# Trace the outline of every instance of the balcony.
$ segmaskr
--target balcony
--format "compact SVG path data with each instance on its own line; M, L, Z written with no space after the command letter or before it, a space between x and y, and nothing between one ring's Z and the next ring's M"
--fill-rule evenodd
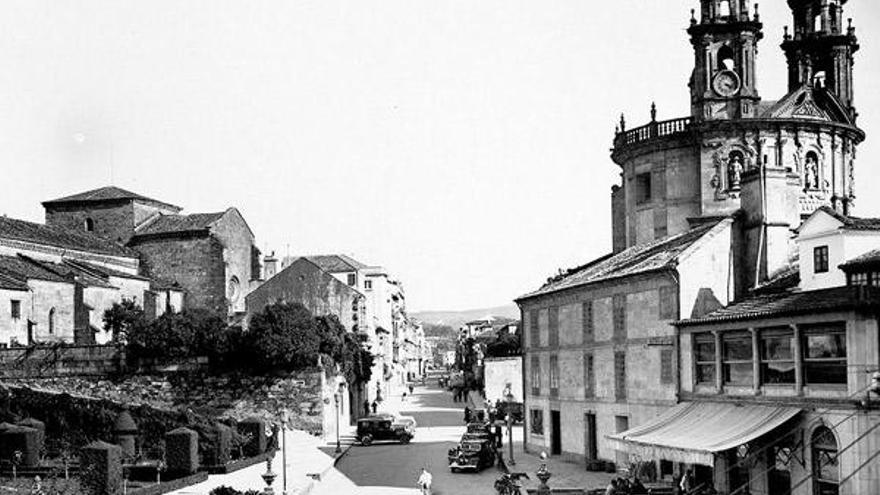
M653 120L648 124L631 130L627 130L622 126L624 130L620 132L619 127L614 139L614 151L619 151L626 147L636 145L656 138L670 136L677 134L686 132L692 123L692 117L679 118L663 121L657 121Z

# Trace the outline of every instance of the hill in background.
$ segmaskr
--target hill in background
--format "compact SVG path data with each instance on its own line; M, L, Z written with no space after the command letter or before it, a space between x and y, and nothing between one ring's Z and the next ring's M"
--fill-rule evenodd
M455 311L425 311L410 313L410 315L424 324L426 328L429 326L447 326L457 330L467 322L486 318L490 316L502 323L519 320L520 314L518 307L513 304L498 307Z

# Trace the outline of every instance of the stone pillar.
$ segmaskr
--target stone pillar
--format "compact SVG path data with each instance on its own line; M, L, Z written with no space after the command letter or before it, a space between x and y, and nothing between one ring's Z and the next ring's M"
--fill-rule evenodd
M729 481L730 478L729 473L730 465L728 452L720 452L715 454L714 477L714 488L720 493L726 493L730 490Z
M121 447L103 442L96 441L83 448L80 455L80 479L83 490L89 495L118 495L122 493L122 451Z
M165 434L165 451L167 470L171 473L182 475L191 475L198 471L199 465L198 440L198 435L195 431L182 427Z
M0 435L0 443L3 447L3 453L8 461L15 451L21 452L21 456L19 462L19 466L28 467L34 467L39 465L42 433L38 429L22 426L12 426L5 429Z
M208 459L204 460L209 464L214 465L225 465L231 460L231 443L232 433L231 428L218 422L215 426L212 432L212 442L208 449Z
M121 447L124 458L134 458L136 451L136 440L138 433L137 426L127 409L123 409L118 415L115 421L113 429L114 439L115 443Z
M759 395L761 387L761 366L760 345L758 331L756 328L749 328L751 339L753 360L752 358L753 372L753 382L752 386L754 395Z
M258 417L254 417L239 422L237 426L237 430L239 434L248 437L243 449L244 455L251 457L259 455L266 451L267 447L266 424L264 420Z
M792 324L791 328L793 332L794 346L794 359L795 381L795 391L798 396L803 395L804 376L803 373L803 361L801 333L800 329L798 325Z

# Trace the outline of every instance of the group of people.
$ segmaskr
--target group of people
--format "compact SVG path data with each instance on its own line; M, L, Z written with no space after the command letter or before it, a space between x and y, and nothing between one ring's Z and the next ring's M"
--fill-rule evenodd
M647 489L636 476L631 479L623 478L613 478L605 490L605 495L644 495L649 493Z

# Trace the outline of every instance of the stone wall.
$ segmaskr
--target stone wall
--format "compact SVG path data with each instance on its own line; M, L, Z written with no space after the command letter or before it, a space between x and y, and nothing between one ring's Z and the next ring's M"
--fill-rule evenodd
M147 239L138 239L133 247L141 253L143 267L146 273L155 278L162 280L177 281L186 291L185 308L204 308L226 314L227 307L225 289L226 285L223 247L219 241L205 235L199 236Z
M85 225L87 218L92 220L93 229L91 233L123 244L131 235L134 229L133 208L131 203L127 201L120 201L103 204L92 204L86 205L82 204L50 205L46 208L45 217L47 225L71 230L75 232L86 233Z
M224 287L230 287L230 281L237 280L238 289L233 293L227 290L227 297L231 306L231 312L245 312L245 297L251 285L250 281L259 278L259 273L254 273L253 261L254 237L247 224L236 208L230 208L211 228L211 233L223 246L223 260L225 264Z
M116 348L112 346L90 345L32 348L18 348L0 349L0 377L42 377L69 376L104 376L118 373L123 360L119 355Z

